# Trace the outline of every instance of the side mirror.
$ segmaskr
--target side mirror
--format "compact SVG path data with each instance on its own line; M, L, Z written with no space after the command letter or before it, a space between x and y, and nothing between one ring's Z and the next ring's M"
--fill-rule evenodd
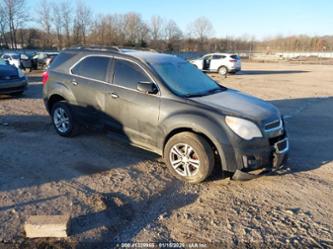
M156 94L158 92L157 85L156 87L155 83L151 82L138 82L137 86L137 90L143 93L148 94Z

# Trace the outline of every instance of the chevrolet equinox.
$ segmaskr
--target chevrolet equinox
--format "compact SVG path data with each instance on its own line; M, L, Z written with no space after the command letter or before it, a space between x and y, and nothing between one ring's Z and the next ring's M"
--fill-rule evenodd
M211 175L214 167L221 167L223 171L234 172L238 170L248 172L256 169L278 167L284 164L287 159L289 146L283 119L278 109L271 104L233 89L229 89L220 85L191 64L176 56L152 52L115 48L78 47L65 50L58 55L43 76L43 98L57 133L65 137L70 137L75 135L83 121L101 124L113 131L117 138L123 139L136 146L155 152L163 157L167 166L174 176L182 180L193 183L201 182Z

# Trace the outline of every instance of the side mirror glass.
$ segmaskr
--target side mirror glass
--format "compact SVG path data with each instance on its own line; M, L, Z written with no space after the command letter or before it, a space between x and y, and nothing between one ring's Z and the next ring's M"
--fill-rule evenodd
M156 87L155 83L151 82L138 82L137 86L137 90L143 93L148 94L156 94L158 92L157 85Z

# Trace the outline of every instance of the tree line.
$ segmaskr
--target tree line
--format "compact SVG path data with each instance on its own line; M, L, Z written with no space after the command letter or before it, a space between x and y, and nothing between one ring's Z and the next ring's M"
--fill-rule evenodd
M333 37L313 37L303 36L277 37L260 41L251 36L215 38L213 24L205 17L199 17L189 24L186 31L182 30L174 20L163 18L159 16L153 16L148 20L144 20L140 14L135 12L130 12L123 14L114 14L100 15L93 12L83 0L72 1L64 0L51 3L49 0L41 0L38 6L34 6L33 11L29 11L26 0L0 0L0 46L4 48L14 48L60 49L77 45L93 45L135 47L147 47L161 51L264 51L268 52L275 51L327 51L333 49Z

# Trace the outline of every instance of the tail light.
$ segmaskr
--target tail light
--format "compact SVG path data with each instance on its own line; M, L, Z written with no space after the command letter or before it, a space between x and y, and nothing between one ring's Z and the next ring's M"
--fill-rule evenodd
M236 60L228 60L232 63L236 63L238 61Z
M45 71L42 75L42 80L43 86L45 86L47 82L49 77L48 72L49 71Z

